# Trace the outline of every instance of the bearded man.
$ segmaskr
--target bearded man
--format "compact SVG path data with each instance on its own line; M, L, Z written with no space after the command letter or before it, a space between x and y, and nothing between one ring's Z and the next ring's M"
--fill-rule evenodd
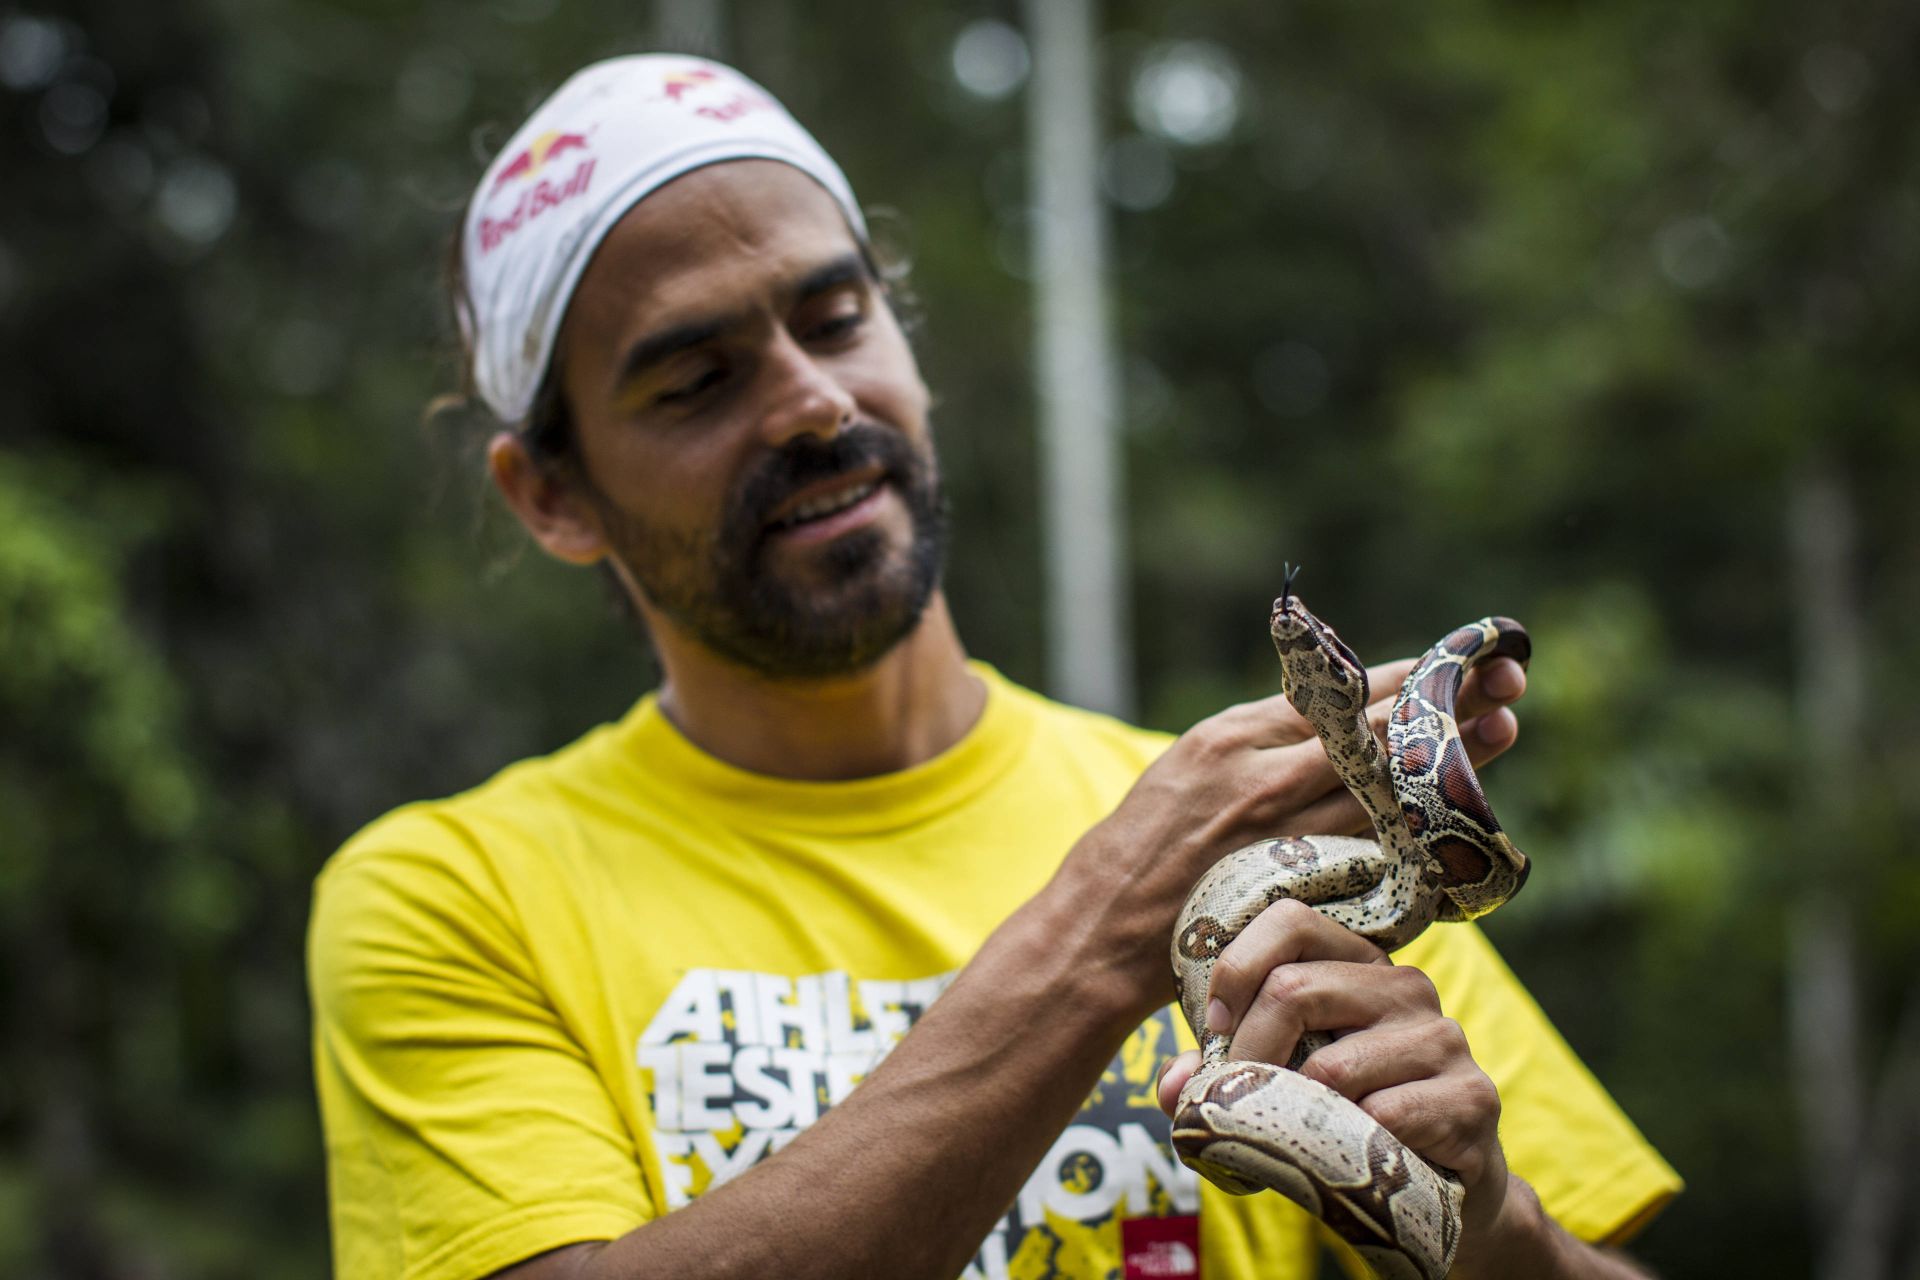
M1227 1197L1173 1160L1155 1078L1191 1037L1168 1010L1167 939L1187 889L1219 857L1262 836L1365 828L1310 730L1279 697L1227 710L1174 741L1045 700L966 656L938 584L947 531L925 388L841 170L764 90L717 63L655 54L589 66L538 108L481 179L464 220L458 305L477 393L504 425L487 452L492 480L539 546L564 562L608 566L646 625L663 678L619 720L459 796L398 809L349 840L319 878L309 946L337 1272L354 1280L603 1277L1303 1276L1317 1267L1316 1224L1279 1196ZM1305 1065L1467 1185L1460 1275L1638 1275L1610 1250L1678 1186L1471 925L1437 927L1389 961L1371 944L1298 904L1280 903L1229 949L1213 988L1240 1055L1284 1061L1302 1029L1344 1032ZM1483 761L1512 743L1522 672L1504 659L1470 681L1461 706L1471 757ZM1187 1055L1158 1084L1169 1098L1193 1065ZM1397 686L1405 663L1374 671L1375 689Z

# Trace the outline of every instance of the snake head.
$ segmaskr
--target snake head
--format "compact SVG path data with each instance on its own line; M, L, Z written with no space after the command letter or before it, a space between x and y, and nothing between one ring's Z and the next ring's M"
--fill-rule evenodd
M1269 629L1282 665L1282 686L1291 699L1294 689L1328 684L1357 691L1357 706L1364 706L1368 699L1368 680L1365 667L1351 649L1290 590L1296 570L1289 570L1282 595L1274 602Z
M1291 649L1313 643L1312 637L1314 628L1322 626L1293 592L1293 583L1300 567L1288 565L1285 570L1282 593L1273 603L1270 620L1270 631L1275 644L1283 655Z

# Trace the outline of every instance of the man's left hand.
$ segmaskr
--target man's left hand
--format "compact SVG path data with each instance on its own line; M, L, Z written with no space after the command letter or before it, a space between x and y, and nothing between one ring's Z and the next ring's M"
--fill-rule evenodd
M1378 947L1298 901L1283 900L1259 915L1222 953L1213 972L1210 1029L1232 1031L1231 1059L1285 1063L1303 1032L1339 1032L1339 1038L1310 1055L1300 1071L1352 1100L1417 1154L1458 1174L1466 1189L1463 1247L1498 1219L1507 1189L1507 1165L1497 1134L1501 1100L1492 1081L1475 1061L1461 1027L1443 1013L1433 983L1418 969L1394 965ZM1200 1063L1196 1052L1175 1058L1160 1082L1160 1104L1171 1115L1181 1088Z

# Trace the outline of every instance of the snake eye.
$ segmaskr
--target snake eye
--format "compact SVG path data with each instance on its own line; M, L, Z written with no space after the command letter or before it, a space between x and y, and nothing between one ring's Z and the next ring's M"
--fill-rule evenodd
M1367 683L1367 678L1364 665L1347 644L1334 632L1329 628L1326 632L1326 638L1339 656L1346 670L1337 666L1333 669L1343 680L1350 677L1356 677L1364 689Z

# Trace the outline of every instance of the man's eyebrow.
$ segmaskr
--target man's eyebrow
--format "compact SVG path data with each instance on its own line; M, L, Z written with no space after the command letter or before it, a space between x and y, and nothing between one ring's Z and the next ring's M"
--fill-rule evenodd
M857 252L849 252L815 269L802 278L794 290L794 301L801 301L850 283L861 281L872 282L873 276L865 256Z
M641 339L630 348L620 362L614 384L616 388L627 386L651 368L681 351L704 344L746 321L746 313L710 317L676 325ZM813 269L792 285L782 290L787 305L793 305L857 281L872 281L873 275L864 256L857 252L850 252Z
M681 351L704 344L742 321L739 317L721 316L680 324L648 336L635 343L622 358L614 383L615 389L627 386L655 366Z

